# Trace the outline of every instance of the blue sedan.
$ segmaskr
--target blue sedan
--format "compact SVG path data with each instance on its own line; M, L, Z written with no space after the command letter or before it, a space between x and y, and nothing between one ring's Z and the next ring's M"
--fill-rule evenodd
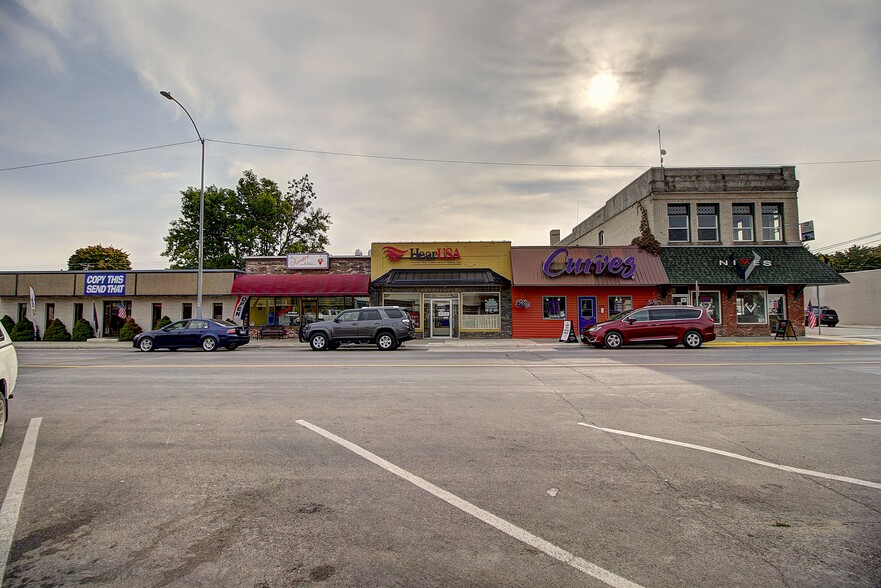
M173 350L185 347L201 348L205 351L214 351L219 347L223 347L231 351L242 345L246 344L251 340L247 329L227 321L203 319L188 319L171 323L160 329L138 334L133 338L133 346L143 351L151 351L157 348L167 348Z

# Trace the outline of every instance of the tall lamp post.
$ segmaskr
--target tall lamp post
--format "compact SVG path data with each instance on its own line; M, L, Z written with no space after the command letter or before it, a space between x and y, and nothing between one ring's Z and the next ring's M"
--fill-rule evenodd
M167 99L173 101L179 105L187 115L191 121L195 129L201 145L201 181L200 194L199 217L198 256L197 289L197 301L196 318L202 318L203 275L203 236L204 214L204 187L205 165L205 140L201 135L195 122L185 107L178 101L167 91L160 91L160 94Z

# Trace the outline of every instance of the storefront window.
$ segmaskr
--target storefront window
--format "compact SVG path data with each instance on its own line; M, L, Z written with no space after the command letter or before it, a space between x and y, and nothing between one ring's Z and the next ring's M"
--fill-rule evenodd
M767 323L767 317L766 310L767 308L765 292L759 291L741 291L737 293L736 303L737 319L738 324L763 324Z
M462 329L482 331L497 331L501 329L500 312L500 297L498 293L462 293Z
M407 312L410 318L414 323L415 329L420 330L422 326L421 313L421 297L418 292L410 293L393 292L384 294L383 304L389 306L398 306Z
M608 305L609 309L608 316L611 318L616 315L633 309L633 302L631 296L616 296L608 298Z
M566 297L562 296L543 296L543 319L566 319Z
M721 296L719 291L705 291L701 290L698 295L697 306L704 308L715 324L721 324ZM691 297L695 297L693 293Z

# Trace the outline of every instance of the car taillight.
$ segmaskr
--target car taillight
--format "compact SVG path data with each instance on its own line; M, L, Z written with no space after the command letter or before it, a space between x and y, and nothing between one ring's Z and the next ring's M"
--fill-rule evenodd
M237 333L237 329L233 328L229 329L227 329L226 333L232 335Z

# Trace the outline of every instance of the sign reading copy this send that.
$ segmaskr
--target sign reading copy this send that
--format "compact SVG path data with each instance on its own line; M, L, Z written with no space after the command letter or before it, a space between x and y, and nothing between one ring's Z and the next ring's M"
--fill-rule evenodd
M126 275L123 271L118 273L89 273L85 274L85 286L84 295L89 296L100 296L125 295L126 279Z

